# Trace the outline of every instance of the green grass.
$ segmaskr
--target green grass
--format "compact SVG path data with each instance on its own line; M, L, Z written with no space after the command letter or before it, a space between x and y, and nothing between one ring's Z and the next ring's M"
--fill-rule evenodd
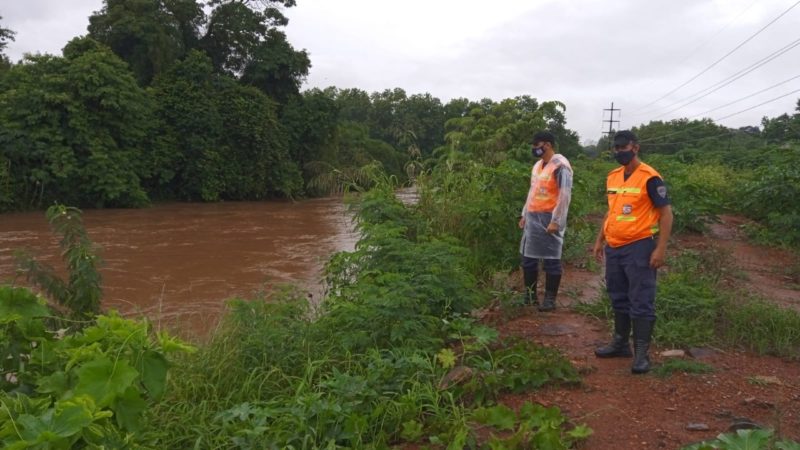
M724 275L732 273L725 262L724 254L713 249L706 252L685 250L670 260L669 272L659 277L656 302L657 320L654 335L656 344L679 347L718 345L752 350L758 353L800 360L800 314L793 310L781 307L748 293L726 289L722 284ZM598 302L577 305L575 311L604 320L611 321L613 313L605 291Z
M728 306L720 311L721 335L723 342L732 347L750 348L761 354L768 354L795 359L800 359L800 315L796 311L781 307L759 298L751 298L740 302L732 300L728 302Z
M658 376L664 378L668 377L677 372L692 374L701 374L710 373L714 371L713 367L703 363L691 360L681 359L669 359L654 369L653 373Z
M390 190L376 189L362 195L359 214L362 237L354 252L338 254L327 267L330 294L313 320L304 299L292 291L278 292L269 298L232 302L220 329L204 347L180 360L171 370L168 395L149 412L146 437L157 448L385 448L407 440L422 443L474 441L479 437L466 423L474 408L494 402L504 393L529 391L551 383L577 382L576 369L558 352L526 342L502 342L498 332L477 322L467 314L483 295L469 269L470 255L459 242L446 236L429 234L419 217L398 203ZM457 366L472 376L445 388L439 385L446 374ZM552 431L566 443L573 440L560 425Z

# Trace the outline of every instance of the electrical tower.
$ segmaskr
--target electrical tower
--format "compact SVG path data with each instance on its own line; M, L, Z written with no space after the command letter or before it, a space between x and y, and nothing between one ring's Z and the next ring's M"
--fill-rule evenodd
M604 131L602 134L608 135L608 149L611 150L613 140L611 135L613 131L614 127L614 123L619 123L619 120L614 120L614 111L621 111L621 109L614 109L614 104L612 101L610 109L605 109L602 111L610 111L610 118L607 120L603 120L604 123L608 122L608 132Z

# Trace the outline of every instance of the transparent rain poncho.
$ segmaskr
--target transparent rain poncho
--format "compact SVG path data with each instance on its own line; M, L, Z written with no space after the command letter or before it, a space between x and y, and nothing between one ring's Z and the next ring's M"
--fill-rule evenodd
M563 155L555 154L547 164L557 164L559 171L557 179L559 187L559 192L555 207L552 212L529 212L527 207L533 194L533 174L541 167L542 161L538 161L532 170L532 177L531 184L526 201L522 209L522 216L526 219L520 246L520 253L524 256L530 258L561 259L564 236L566 230L568 211L571 198L571 192L573 181L573 175L571 167L568 161ZM546 230L551 222L559 225L559 231L550 235Z

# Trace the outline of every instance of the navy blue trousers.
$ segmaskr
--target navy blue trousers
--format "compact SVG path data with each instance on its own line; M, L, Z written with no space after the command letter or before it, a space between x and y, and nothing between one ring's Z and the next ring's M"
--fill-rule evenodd
M562 265L560 259L553 259L543 258L543 267L545 273L553 275L562 275ZM531 269L538 270L540 258L532 258L521 256L521 266L525 269Z
M605 246L606 276L607 290L614 310L623 314L627 314L632 318L641 318L655 320L656 270L650 267L650 258L655 246L655 238L646 238L623 246L615 248L609 246Z

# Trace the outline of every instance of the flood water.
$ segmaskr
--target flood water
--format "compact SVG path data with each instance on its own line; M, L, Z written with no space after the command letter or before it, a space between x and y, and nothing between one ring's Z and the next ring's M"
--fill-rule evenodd
M104 309L116 309L127 317L146 316L157 324L184 336L203 336L218 322L226 300L233 297L252 298L278 284L293 283L318 300L324 290L321 282L323 266L334 252L353 249L357 236L352 230L351 218L340 198L326 198L296 202L240 202L205 204L170 203L137 210L84 210L84 222L90 239L101 248ZM23 248L30 249L39 260L53 265L61 274L65 272L58 245L59 238L50 231L43 212L0 214L0 284L15 280L13 251ZM24 279L17 277L16 284L24 284Z

